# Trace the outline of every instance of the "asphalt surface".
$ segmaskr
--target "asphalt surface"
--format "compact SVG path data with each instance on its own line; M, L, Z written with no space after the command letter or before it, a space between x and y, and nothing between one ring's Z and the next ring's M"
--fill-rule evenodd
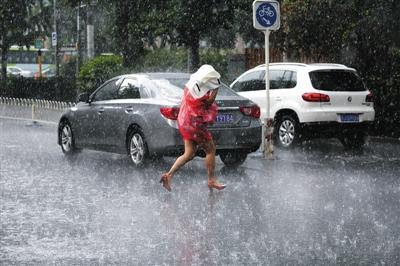
M345 151L336 140L316 140L289 151L275 149L275 160L264 160L259 152L252 154L241 168L227 169L218 158L216 172L220 180L228 185L224 191L209 192L202 158L197 158L185 166L174 178L171 193L166 192L158 182L161 173L171 165L174 158L163 158L143 170L133 168L125 156L92 151L83 151L72 160L66 159L56 141L56 125L40 123L38 127L27 121L0 118L0 265L219 265L368 264L400 265L400 144L370 142L363 151Z

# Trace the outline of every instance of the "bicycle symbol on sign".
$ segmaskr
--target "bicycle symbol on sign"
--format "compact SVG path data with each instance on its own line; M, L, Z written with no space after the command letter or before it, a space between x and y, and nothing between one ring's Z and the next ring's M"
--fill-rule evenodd
M263 6L261 10L259 10L259 16L263 17L265 16L270 17L274 17L275 14L273 10L270 9L270 7Z

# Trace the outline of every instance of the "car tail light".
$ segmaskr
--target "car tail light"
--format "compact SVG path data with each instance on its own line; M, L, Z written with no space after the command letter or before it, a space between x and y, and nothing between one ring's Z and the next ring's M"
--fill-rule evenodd
M255 118L260 118L260 108L256 105L252 105L254 106L239 107L240 111L245 115L254 117Z
M329 95L324 94L320 93L304 93L302 96L303 100L309 102L330 102L330 98Z
M173 120L177 120L179 112L179 108L177 107L164 107L160 108L160 110L161 113L165 118Z
M366 96L366 100L364 101L369 102L373 102L373 96L372 92L368 92L370 93Z

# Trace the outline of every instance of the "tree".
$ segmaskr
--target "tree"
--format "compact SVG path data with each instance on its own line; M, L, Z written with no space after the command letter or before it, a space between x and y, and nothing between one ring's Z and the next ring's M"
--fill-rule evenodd
M1 25L0 23L1 40L0 44L1 50L1 69L3 81L5 81L7 76L7 57L8 51L11 45L30 46L36 36L46 31L50 24L49 20L50 16L48 15L50 9L48 4L45 4L46 1L40 0L3 0L2 4L0 7L0 17Z
M28 16L28 7L33 4L33 1L19 0L3 0L0 9L0 17L1 25L0 23L1 41L0 45L1 47L1 58L2 74L2 78L5 82L7 75L7 54L9 49L12 44L17 44L24 45L29 44L29 38L27 35L27 30L30 26L25 18ZM23 8L26 6L27 8Z
M349 47L353 54L348 63L357 68L373 93L378 131L385 129L387 135L394 132L400 133L400 128L398 123L394 122L400 114L398 107L400 104L400 36L399 32L400 24L400 2L395 0L387 0L367 1L353 0L351 9L353 21L350 28L346 44Z
M394 52L400 48L400 37L398 32L400 27L400 2L395 0L360 1L356 0L352 2L351 11L351 15L353 20L349 29L348 37L346 41L346 45L352 48L355 52L354 60L351 62L367 72L366 73L384 70L390 67ZM388 71L383 71L388 74Z
M116 44L114 52L123 55L123 65L126 67L132 66L138 62L144 54L144 44L151 44L154 42L154 37L158 29L164 25L161 22L165 19L164 15L166 3L165 1L153 1L149 0L137 1L130 1L118 0L110 4L110 20L113 25L109 31L112 35Z
M264 44L264 35L258 30L253 27L252 0L242 1L238 0L235 6L235 22L236 20L235 27L236 31L241 35L245 42L249 42L260 45Z
M349 7L349 1L310 0L287 0L282 2L282 26L278 33L280 36L281 44L290 57L300 54L315 62L325 61L330 62L337 62L340 58L345 35L348 30L351 19Z
M130 67L138 64L146 52L145 48L156 48L156 44L163 46L167 45L176 46L185 45L191 52L192 69L196 68L199 62L199 43L200 39L206 39L211 43L220 47L233 46L234 33L229 30L233 28L233 5L234 1L211 0L205 1L198 1L190 0L189 2L181 0L163 1L152 0L132 1L117 0L112 2L104 0L99 0L97 6L97 11L101 12L102 22L107 21L107 25L103 26L101 32L96 32L96 44L100 40L105 40L112 36L112 43L108 44L104 41L98 48L111 48L113 52L122 55L124 67ZM67 3L77 4L78 0L72 0ZM161 39L161 44L155 41Z
M199 45L200 39L209 36L210 32L216 29L228 29L233 27L234 17L234 1L210 0L206 1L188 0L173 0L169 2L168 0L170 13L167 23L172 27L168 27L174 30L172 34L178 43L185 45L189 49L190 55L190 68L192 71L196 70L200 62L199 55Z

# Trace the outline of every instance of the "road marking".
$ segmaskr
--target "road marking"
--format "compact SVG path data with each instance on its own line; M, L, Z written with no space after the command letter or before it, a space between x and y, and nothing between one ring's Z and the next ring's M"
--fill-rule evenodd
M4 116L0 116L0 119L7 119L11 120L26 121L32 122L34 121L32 119L26 118L20 118ZM35 121L39 123L49 124L53 125L57 125L59 123L49 121L41 120L34 120Z

